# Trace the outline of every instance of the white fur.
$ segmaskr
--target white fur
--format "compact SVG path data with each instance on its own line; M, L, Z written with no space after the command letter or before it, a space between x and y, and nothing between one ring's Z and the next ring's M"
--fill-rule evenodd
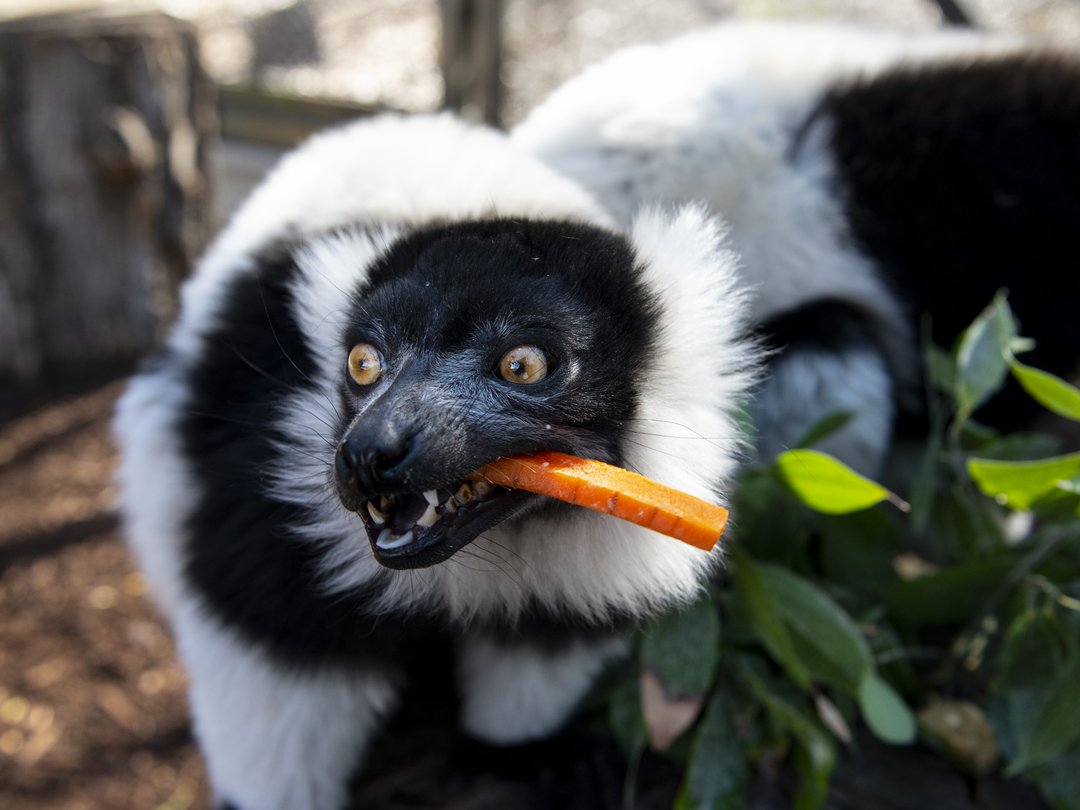
M494 744L518 743L542 738L554 732L578 705L607 663L625 654L629 647L629 638L616 637L603 642L578 642L563 650L553 652L526 646L504 646L486 639L468 639L463 643L458 659L458 680L463 693L462 727L477 737Z
M210 779L218 798L245 808L264 810L339 810L344 807L349 776L358 765L366 743L378 721L395 704L395 689L387 677L371 672L336 670L328 667L320 671L292 670L274 661L200 612L198 605L189 601L178 615L174 626L179 648L191 680L190 698L196 737L206 757Z
M194 507L196 492L180 450L176 422L188 399L183 383L172 368L134 377L119 403L114 419L114 432L120 449L120 463L116 474L119 492L119 508L125 522L126 535L139 566L152 585L157 603L169 617L174 616L185 597L181 574L183 564L180 543L186 518Z

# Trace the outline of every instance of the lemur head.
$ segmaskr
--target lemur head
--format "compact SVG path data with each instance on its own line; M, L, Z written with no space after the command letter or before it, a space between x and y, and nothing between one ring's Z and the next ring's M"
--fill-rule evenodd
M350 297L340 351L341 430L334 463L336 488L342 504L360 517L376 558L386 567L425 567L448 557L490 527L540 504L541 498L468 480L469 473L501 456L551 449L622 464L646 373L656 362L659 303L646 286L629 240L604 229L566 222L504 219L427 228L397 241L372 265L365 282Z
M416 226L357 223L292 243L282 275L293 332L314 366L302 370L308 382L281 400L279 428L285 436L266 475L279 499L302 506L311 519L299 529L333 546L325 564L343 584L370 575L365 556L385 569L422 568L447 560L479 537L537 571L583 564L611 569L614 554L647 578L657 556L670 561L683 554L611 519L601 524L541 497L471 482L470 473L500 457L550 449L618 464L695 494L714 499L735 470L739 441L731 414L749 384L743 300L734 275L734 260L714 222L694 207L673 213L646 210L627 234L572 218L490 217ZM580 551L590 562L570 563L565 551L598 534ZM257 320L263 305L251 302Z

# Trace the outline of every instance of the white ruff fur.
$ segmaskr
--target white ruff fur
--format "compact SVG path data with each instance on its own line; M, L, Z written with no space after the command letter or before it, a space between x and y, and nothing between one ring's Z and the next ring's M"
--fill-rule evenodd
M120 449L120 463L116 476L119 487L119 509L124 517L126 536L141 569L152 585L157 603L170 618L175 615L186 596L181 574L183 565L181 543L185 520L195 505L196 493L180 449L176 423L188 400L186 389L173 371L161 371L134 377L120 401L114 419L114 432Z
M578 642L557 654L528 647L507 648L482 639L467 640L459 654L457 675L465 696L462 714L463 729L494 744L515 743L543 738L556 730L575 707L608 662L625 654L630 645L628 638L616 637L603 642Z

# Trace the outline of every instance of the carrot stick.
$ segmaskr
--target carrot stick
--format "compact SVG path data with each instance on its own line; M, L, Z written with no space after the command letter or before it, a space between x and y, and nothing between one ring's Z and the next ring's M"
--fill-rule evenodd
M557 452L543 452L535 454L501 458L481 468L469 477L483 479L500 486L522 489L606 513L678 539L705 550L711 550L719 540L729 515L726 509L626 470L599 461L584 459Z

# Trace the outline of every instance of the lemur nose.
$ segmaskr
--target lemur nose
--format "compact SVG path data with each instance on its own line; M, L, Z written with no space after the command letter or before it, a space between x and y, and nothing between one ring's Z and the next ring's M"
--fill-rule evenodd
M339 445L335 458L335 472L341 484L366 495L379 494L400 488L403 481L403 471L397 468L407 455L411 444L409 438L398 435L373 437L354 431Z

